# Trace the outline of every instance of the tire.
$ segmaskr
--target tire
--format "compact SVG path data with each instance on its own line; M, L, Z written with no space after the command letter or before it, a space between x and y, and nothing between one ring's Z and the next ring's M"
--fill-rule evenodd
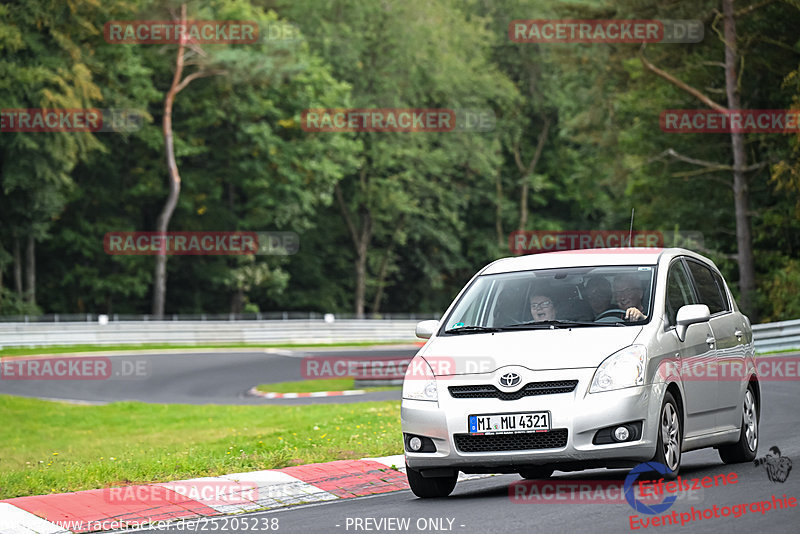
M542 479L546 479L550 477L555 469L544 466L536 466L519 471L520 476L525 479L531 480Z
M411 490L418 498L437 498L446 497L452 493L457 481L457 473L451 476L427 478L422 476L419 471L411 468L406 463L406 471L407 477Z
M657 447L656 453L651 461L663 464L666 468L666 472L659 475L666 480L674 480L677 476L680 469L682 440L682 417L677 403L671 393L666 392L659 414Z
M735 444L726 445L718 447L718 452L721 459L725 464L729 464L749 462L753 461L756 457L758 445L758 416L759 412L758 401L752 385L748 385L742 404L742 422L739 439Z

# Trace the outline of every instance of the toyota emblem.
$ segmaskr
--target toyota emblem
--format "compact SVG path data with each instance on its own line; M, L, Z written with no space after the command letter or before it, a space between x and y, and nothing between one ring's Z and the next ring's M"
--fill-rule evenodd
M504 387L512 387L518 385L520 382L520 376L516 373L510 372L501 376L499 380L500 385Z

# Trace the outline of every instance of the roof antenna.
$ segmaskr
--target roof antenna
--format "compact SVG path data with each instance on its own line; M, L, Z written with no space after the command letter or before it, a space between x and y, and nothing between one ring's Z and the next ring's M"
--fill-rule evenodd
M629 247L632 247L632 232L634 220L634 216L635 208L632 208L629 235Z

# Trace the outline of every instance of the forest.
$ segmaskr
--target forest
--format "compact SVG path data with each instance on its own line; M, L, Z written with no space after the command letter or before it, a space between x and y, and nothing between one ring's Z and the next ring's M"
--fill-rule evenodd
M668 110L800 110L800 4L795 0L570 0L4 0L0 5L0 167L0 316L87 313L154 315L302 311L372 317L395 313L441 313L480 266L513 253L509 237L520 231L628 231L633 217L635 231L701 235L694 248L717 263L753 323L800 318L800 126L773 131L677 131L663 125ZM109 255L103 240L109 232L279 232L298 237L297 253L218 255ZM700 38L637 42L542 42L529 29L514 34L514 21L619 20L691 21ZM396 131L306 127L310 110L452 110L457 122L464 109L488 119L481 127ZM113 25L121 21L177 21L246 21L255 38L198 44L197 39L142 43ZM136 117L135 127L93 131L17 131L9 125L13 109L98 109Z

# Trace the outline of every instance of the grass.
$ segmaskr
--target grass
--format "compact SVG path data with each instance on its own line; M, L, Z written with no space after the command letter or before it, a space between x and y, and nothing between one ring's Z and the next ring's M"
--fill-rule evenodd
M294 382L282 382L278 383L264 384L257 386L258 391L266 392L287 393L298 392L296 393L327 391L340 391L357 389L361 389L367 391L382 391L386 390L399 389L399 386L389 387L390 386L372 387L356 388L354 378L334 378L328 379L306 380Z
M336 460L402 454L402 441L399 416L400 401L372 402L340 405L266 406L169 405L128 402L97 406L86 406L0 395L0 411L3 415L0 445L0 499L140 483L160 482Z
M760 357L772 355L781 354L796 353L800 351L800 349L796 348L792 348L794 349L785 349L772 351L761 353L756 353L756 357Z
M308 344L204 344L198 345L176 344L146 344L112 345L105 346L89 345L52 346L44 347L26 347L0 348L0 356L18 356L48 354L57 354L87 352L125 351L173 349L181 349L238 348L297 348L352 347L385 345L406 344L413 343L413 341L392 341L374 342L361 342L326 343Z

